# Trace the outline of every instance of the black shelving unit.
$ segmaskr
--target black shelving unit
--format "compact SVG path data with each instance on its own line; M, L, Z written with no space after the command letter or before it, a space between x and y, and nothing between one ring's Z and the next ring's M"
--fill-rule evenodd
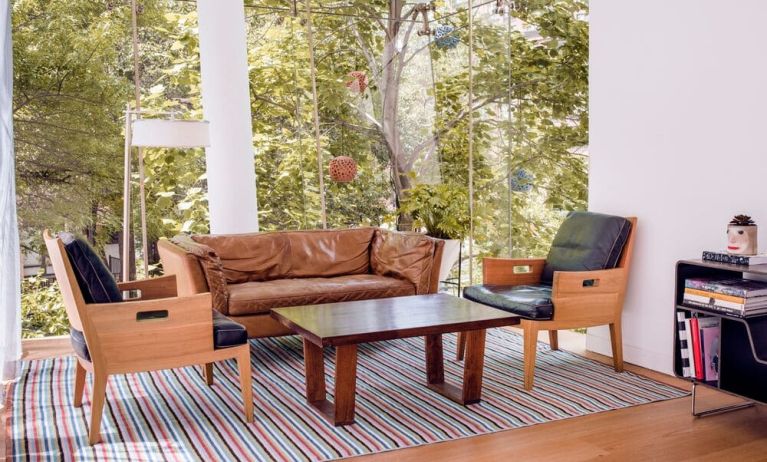
M743 318L729 315L713 310L687 306L682 303L685 287L685 279L699 277L726 279L746 278L759 279L759 275L767 277L767 265L744 266L696 260L682 260L677 263L674 320L674 371L676 376L692 382L692 412L696 417L726 412L753 406L755 402L767 403L767 315L762 315ZM676 328L677 316L678 311L684 311L690 316L713 316L719 318L721 330L719 345L719 381L702 382L690 377L683 377L682 362L678 332ZM702 411L696 410L696 390L697 386L707 386L748 399L744 403Z

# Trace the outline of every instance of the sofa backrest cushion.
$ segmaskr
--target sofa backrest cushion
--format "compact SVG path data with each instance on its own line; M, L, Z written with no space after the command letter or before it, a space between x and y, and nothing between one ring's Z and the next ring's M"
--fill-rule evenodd
M563 222L555 237L546 260L541 280L546 283L552 283L554 271L583 271L607 269L615 268L618 262L631 229L631 222L624 217L588 212L571 212Z
M354 228L352 229L300 231L288 233L290 244L291 266L289 272L289 277L299 278L310 277L331 277L344 275L365 274L370 273L370 248L375 228Z
M366 274L370 272L370 247L375 228L357 228L351 229L272 232L235 235L196 235L192 237L194 241L212 248L220 258L227 283L237 283L272 280L288 278L323 277L358 274Z
M415 285L417 294L428 294L431 285L433 258L436 247L435 240L424 235L416 233L410 233L394 232L381 229L377 229L374 236L371 251L370 261L373 274L392 277L409 281Z
M103 261L86 241L75 237L71 234L61 232L58 236L63 244L74 273L85 303L111 303L123 301L122 295L113 276Z
M192 239L213 249L221 260L224 275L228 283L239 283L270 280L287 277L290 267L290 243L286 234L281 232L275 233L263 233L220 235L193 235Z

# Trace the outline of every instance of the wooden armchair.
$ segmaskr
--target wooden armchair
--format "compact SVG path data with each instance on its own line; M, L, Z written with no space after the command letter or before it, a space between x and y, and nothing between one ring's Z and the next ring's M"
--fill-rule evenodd
M615 370L619 372L623 370L621 317L628 276L628 270L632 256L637 218L627 217L631 225L616 266L611 269L584 271L554 271L550 289L550 301L549 308L553 308L553 313L541 315L541 320L522 314L521 326L524 337L524 388L530 390L533 386L538 332L546 329L549 333L550 345L553 350L558 349L557 330L609 325ZM548 285L541 284L547 259L522 259L484 258L483 263L483 286L476 286L467 290L483 287L497 292L499 288L512 288L520 286L540 287L547 291ZM465 347L465 336L459 333L457 357L462 360ZM493 305L464 292L465 297L485 304Z
M212 385L212 362L230 359L237 359L246 422L252 422L253 416L250 352L246 337L244 341L228 339L231 345L214 345L214 316L209 292L185 297L176 297L175 275L116 284L119 290L141 290L140 298L127 301L107 303L88 303L75 272L79 270L73 265L61 239L54 237L46 229L44 238L63 297L66 310L73 332L84 334L85 343L83 351L78 351L74 391L74 404L81 407L86 373L93 373L93 381L89 443L94 444L100 441L100 428L108 375L149 371L202 364L208 385ZM230 328L233 323L223 318Z

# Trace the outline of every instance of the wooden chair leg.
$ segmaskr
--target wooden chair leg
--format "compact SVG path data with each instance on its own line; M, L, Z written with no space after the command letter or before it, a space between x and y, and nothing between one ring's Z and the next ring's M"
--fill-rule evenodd
M460 361L464 359L465 352L466 346L466 336L465 332L458 332L457 337L456 346L457 344L456 355L456 360Z
M89 444L92 445L96 444L101 441L100 431L100 427L103 413L108 375L102 373L94 372L94 377L91 404L91 416L89 432Z
M610 330L614 367L617 372L621 372L624 370L622 349L622 329L620 321L609 324Z
M525 390L532 390L534 381L534 373L537 349L537 344L538 328L534 323L527 321L522 321L523 326L524 344L524 386Z
M208 386L212 386L214 382L213 369L213 363L205 363L203 366L203 370L204 376L206 383Z
M75 380L74 387L74 393L73 402L75 407L81 407L84 390L85 381L86 377L86 371L84 367L80 364L79 360L76 360Z
M242 397L245 416L245 420L249 423L253 423L254 417L253 406L251 369L249 345L246 344L237 358L237 362L239 371Z
M551 350L558 350L558 331L556 330L549 330L548 333L549 337L549 341Z

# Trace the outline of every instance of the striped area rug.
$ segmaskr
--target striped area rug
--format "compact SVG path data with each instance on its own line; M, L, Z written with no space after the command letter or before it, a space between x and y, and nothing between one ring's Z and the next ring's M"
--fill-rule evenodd
M424 339L416 338L360 345L359 356L356 424L345 427L334 428L305 403L301 338L289 337L251 341L256 415L254 424L245 424L241 418L241 403L234 361L216 365L216 385L207 388L198 367L112 377L109 382L102 433L104 443L91 447L86 444L90 389L88 385L82 409L71 406L75 362L72 357L26 362L21 377L13 391L10 427L12 460L328 460L444 441L680 397L688 393L631 373L616 373L608 366L565 351L552 351L544 344L539 344L535 391L527 392L521 388L521 337L513 332L497 329L488 331L482 403L463 407L425 388ZM447 380L460 381L463 364L451 360L455 346L455 336L445 336L446 359L445 372ZM333 354L326 349L327 390L332 394Z

